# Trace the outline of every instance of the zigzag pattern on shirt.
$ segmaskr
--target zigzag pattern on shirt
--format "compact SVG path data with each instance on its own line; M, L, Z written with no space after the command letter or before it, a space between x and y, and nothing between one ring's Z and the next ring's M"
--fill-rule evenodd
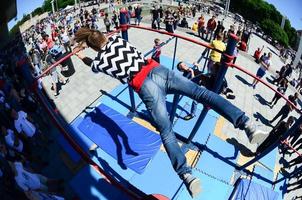
M144 58L141 53L136 48L126 41L119 37L116 36L110 39L114 41L108 43L105 47L103 47L99 54L95 59L93 63L93 68L112 76L119 80L123 83L125 83L144 66L145 62Z

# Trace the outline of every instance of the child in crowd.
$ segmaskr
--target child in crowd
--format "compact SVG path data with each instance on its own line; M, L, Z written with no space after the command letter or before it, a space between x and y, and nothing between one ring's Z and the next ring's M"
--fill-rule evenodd
M161 48L160 43L160 39L156 38L154 41L154 48L153 46L154 51L151 57L152 59L159 63L160 63Z

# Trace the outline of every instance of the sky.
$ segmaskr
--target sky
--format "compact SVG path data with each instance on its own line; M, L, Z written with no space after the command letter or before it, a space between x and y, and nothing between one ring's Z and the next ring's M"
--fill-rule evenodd
M302 6L302 0L265 0L269 3L273 4L281 14L285 15L290 20L291 24L294 28L298 30L302 30L302 14L301 10ZM28 14L36 8L42 5L44 1L45 0L17 0L17 20L16 22L13 18L8 24L10 30L16 23L18 21L22 19L23 15L24 14Z

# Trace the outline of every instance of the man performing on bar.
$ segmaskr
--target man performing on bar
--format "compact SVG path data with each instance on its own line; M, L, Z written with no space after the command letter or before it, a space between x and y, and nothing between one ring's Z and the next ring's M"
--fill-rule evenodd
M124 83L128 83L139 95L152 117L153 121L160 133L161 139L175 171L183 181L188 191L193 198L201 191L200 184L200 180L192 175L191 167L187 165L186 158L179 145L172 129L172 124L169 118L169 114L166 107L166 94L178 94L187 96L198 102L209 106L218 113L232 123L235 127L245 131L250 143L256 143L261 144L269 134L256 129L255 126L246 114L224 98L202 86L200 86L179 74L176 73L151 59L145 59L141 52L128 42L119 36L114 35L108 38L102 33L97 30L93 30L85 28L80 28L75 35L75 40L78 44L74 51L79 51L76 55L87 65L91 67L92 71L96 73L102 72L115 78ZM97 52L97 56L93 59L86 57L81 50L88 47Z

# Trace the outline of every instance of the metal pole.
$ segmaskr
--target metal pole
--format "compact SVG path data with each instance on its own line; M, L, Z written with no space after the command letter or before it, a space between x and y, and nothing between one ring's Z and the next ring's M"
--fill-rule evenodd
M227 71L228 66L226 65L227 61L225 56L222 56L220 71L219 70L215 83L216 81L213 92L214 90L217 94L222 85L224 77ZM206 105L204 105L204 107L199 117L190 134L188 138L188 142L191 142L192 140L196 134L199 128L206 116L210 108ZM237 43L237 36L231 34L226 48L226 54L232 56Z
M180 95L175 94L173 98L173 102L172 107L170 114L170 120L173 124L173 122L175 115L178 103L179 103L179 99ZM178 42L178 38L176 37L175 41L174 52L172 64L172 71L174 68L176 56L177 46Z
M126 9L124 8L123 7L120 11L120 23L122 35L122 38L127 41L128 41L128 35L127 18L127 14L128 14ZM132 87L127 87L129 88L129 92L131 107L131 112L135 112L136 108L135 103L134 92Z
M174 67L176 57L176 53L178 41L178 40L177 36L175 40L174 52L172 64L172 69L173 71Z
M53 14L55 13L54 0L51 1L52 6L52 10Z
M173 102L171 111L170 116L170 120L173 124L173 121L175 117L177 106L179 102L180 95L176 94L175 94L173 98Z
M240 170L244 169L262 158L270 152L280 144L280 141L284 140L286 138L295 132L299 127L302 122L302 116L299 117L299 118L291 128L281 137L279 141L277 141L269 147L259 155L257 156L253 159L246 163L240 167L239 166L239 170Z

